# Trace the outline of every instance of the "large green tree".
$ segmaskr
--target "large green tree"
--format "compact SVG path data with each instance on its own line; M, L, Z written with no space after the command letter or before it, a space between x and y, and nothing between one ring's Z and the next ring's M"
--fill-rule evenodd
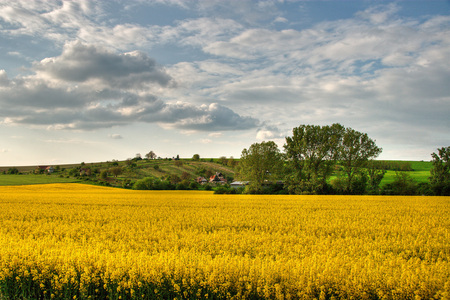
M373 140L369 138L367 134L359 132L351 128L346 128L342 133L342 137L340 145L337 148L339 161L342 167L344 175L345 188L344 192L352 194L356 192L354 189L356 181L360 178L364 177L362 173L363 168L367 167L368 160L376 157L381 153L382 149L378 147ZM360 187L358 192L361 192Z
M246 180L251 181L246 191L256 193L262 192L264 183L273 180L279 179L281 175L283 164L282 155L276 144L272 141L265 142L252 144L248 149L244 149L242 152L239 164L240 171L239 174L240 178Z
M381 152L381 148L377 147L374 141L369 138L367 134L359 132L350 128L346 128L340 124L336 123L330 126L304 125L294 128L292 137L286 137L286 143L284 146L289 165L289 169L285 184L290 193L300 194L309 193L317 194L330 192L330 187L327 181L335 169L337 162L341 165L342 172L340 176L337 180L340 192L349 193L364 193L367 183L367 175L362 172L369 159L377 157Z
M431 172L430 182L435 195L448 196L450 195L450 146L438 149L438 153L432 153L432 162L433 166L430 172Z
M338 156L337 149L341 143L344 127L337 123L330 126L304 125L294 128L292 137L286 137L286 143L284 146L289 164L289 169L285 184L290 193L298 194L307 193L325 193L328 186L327 181L332 172Z

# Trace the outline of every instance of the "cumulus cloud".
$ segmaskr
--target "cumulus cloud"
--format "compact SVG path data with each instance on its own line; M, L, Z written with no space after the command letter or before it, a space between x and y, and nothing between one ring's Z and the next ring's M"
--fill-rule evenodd
M270 126L265 126L257 130L256 138L259 140L266 140L281 139L285 137L286 135L285 133L281 131L278 127L268 125Z
M161 66L158 66L154 60L144 53L137 51L127 53L119 54L114 53L93 45L86 45L78 41L66 44L61 55L57 57L49 58L44 59L38 63L34 63L34 68L39 76L45 77L49 77L53 79L72 82L86 82L90 80L103 85L108 85L120 88L127 88L140 87L154 83L164 86L168 85L171 79Z
M198 107L185 103L178 103L174 105L167 105L157 117L156 115L156 119L160 119L160 122L172 127L183 129L201 131L213 131L236 130L245 130L254 128L259 125L259 121L254 118L241 116L230 109L224 106L215 103Z
M9 83L9 81L5 70L0 70L0 87L3 86L7 86Z
M243 130L256 127L259 123L256 119L239 115L223 105L213 104L200 106L185 102L167 103L151 92L153 87L155 91L173 89L175 85L171 77L146 54L141 52L115 53L94 45L88 45L78 42L71 42L65 46L60 56L44 59L34 64L32 69L35 74L9 80L5 71L0 71L0 103L5 109L0 110L0 116L4 122L40 126L55 130L65 129L90 130L124 125L136 122L158 123L167 127L198 131Z

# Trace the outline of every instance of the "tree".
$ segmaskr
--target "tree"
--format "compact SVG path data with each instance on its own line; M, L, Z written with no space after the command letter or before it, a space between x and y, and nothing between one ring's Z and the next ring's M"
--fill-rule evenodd
M182 181L180 177L176 174L172 174L168 177L168 181L172 184L176 185L178 183Z
M100 178L102 179L106 179L108 178L108 174L107 170L102 170L100 173Z
M237 161L231 156L229 160L228 158L227 166L233 168L237 165Z
M152 151L148 152L150 153L145 154L145 157L148 159L154 159L158 156Z
M19 174L19 170L15 167L11 168L9 168L7 172L7 174Z
M284 146L288 161L289 171L285 181L285 185L290 193L300 194L305 193L325 193L328 188L327 181L332 172L338 156L337 149L341 143L344 127L339 124L334 124L330 126L302 125L293 129L293 137L286 137L286 143Z
M113 177L116 177L121 174L122 174L123 170L122 167L120 167L116 166L118 167L113 167L108 170L115 176Z
M277 145L272 140L267 142L255 143L250 146L249 149L243 149L240 161L240 174L241 178L251 181L248 187L249 191L258 193L262 191L264 183L272 179L278 179L281 173L283 166L282 154L280 152Z
M208 179L214 175L214 172L210 169L209 169L205 171L204 176Z
M450 195L450 146L437 149L439 153L432 153L432 162L433 166L430 172L431 174L430 181L433 192L434 191L435 195L448 196Z
M201 160L200 159L200 155L198 154L194 154L192 158L192 160L197 161Z
M377 164L372 160L370 160L367 164L368 185L368 192L371 194L378 194L379 192L379 186L386 172L386 170L377 168Z
M394 181L383 186L382 190L382 194L393 195L415 195L417 191L417 186L415 181L407 172L403 171L395 171Z
M227 165L228 161L228 160L225 156L221 156L219 159L220 163L223 165Z
M369 159L376 158L381 153L382 149L376 146L375 142L366 135L368 134L359 132L351 128L346 128L342 133L342 137L341 142L337 149L338 151L338 158L343 169L343 173L346 175L345 179L346 183L344 192L352 194L356 192L352 188L355 182L355 177L361 178L362 174L361 175L362 168L366 166ZM357 189L361 191L360 187Z

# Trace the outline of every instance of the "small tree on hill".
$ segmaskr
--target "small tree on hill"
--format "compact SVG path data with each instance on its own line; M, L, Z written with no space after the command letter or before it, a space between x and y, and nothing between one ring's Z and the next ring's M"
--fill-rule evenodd
M225 156L221 156L219 159L220 163L223 165L227 165L228 161L228 160Z
M145 154L145 157L148 159L154 159L158 156L152 151L148 152L150 153Z
M114 167L110 168L111 175L112 173L114 177L116 177L121 174L122 174L123 170L121 167Z

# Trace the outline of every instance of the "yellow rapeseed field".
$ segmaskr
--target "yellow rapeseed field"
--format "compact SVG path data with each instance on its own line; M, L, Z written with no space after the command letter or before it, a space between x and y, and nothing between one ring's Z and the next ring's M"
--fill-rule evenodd
M214 195L208 192L164 191L135 191L74 184L54 184L16 187L0 187L0 299L450 299L450 197L350 196L266 196Z

